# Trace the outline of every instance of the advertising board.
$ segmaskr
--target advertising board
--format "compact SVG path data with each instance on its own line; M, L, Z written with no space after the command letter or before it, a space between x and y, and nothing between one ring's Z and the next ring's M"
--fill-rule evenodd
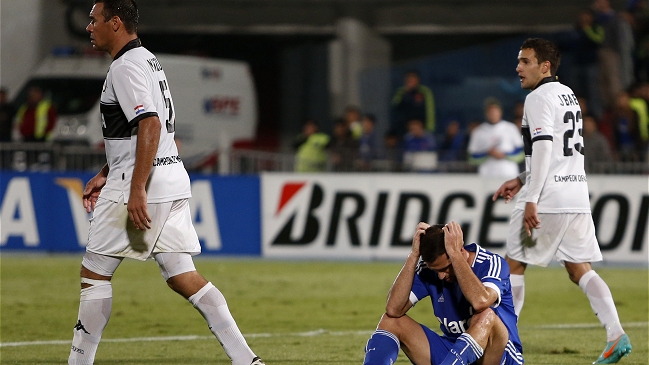
M453 220L461 224L465 233L465 242L475 242L490 250L503 254L508 230L509 218L515 202L506 203L502 199L492 202L492 196L503 181L483 179L475 175L403 174L262 174L262 254L267 257L359 259L402 259L408 254L415 226L418 222L443 223ZM647 263L647 232L649 204L648 178L641 176L589 176L592 212L601 249L607 262Z
M32 251L67 252L83 251L87 241L90 215L84 209L82 203L82 193L85 183L93 176L89 174L25 173L11 173L3 172L0 176L0 250L15 249ZM260 255L260 247L259 178L255 176L247 177L226 177L197 175L192 177L192 196L190 204L194 225L201 242L203 253L237 255Z

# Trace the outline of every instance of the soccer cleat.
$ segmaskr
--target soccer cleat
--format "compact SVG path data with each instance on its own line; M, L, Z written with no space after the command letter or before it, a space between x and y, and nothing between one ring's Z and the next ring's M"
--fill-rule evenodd
M254 357L250 365L265 365L265 364L260 357Z
M629 338L625 333L621 337L614 341L608 342L606 347L602 353L599 357L593 364L614 364L618 362L623 356L627 356L631 352L632 348Z

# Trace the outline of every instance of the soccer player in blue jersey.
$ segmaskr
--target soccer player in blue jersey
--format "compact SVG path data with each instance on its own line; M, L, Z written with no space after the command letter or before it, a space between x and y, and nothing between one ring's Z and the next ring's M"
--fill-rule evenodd
M503 258L484 249L474 243L464 246L463 235L460 225L455 222L444 225L431 226L423 222L418 224L413 239L411 252L389 292L385 313L367 344L364 364L370 365L381 364L390 365L396 361L400 346L412 362L417 365L459 365L477 363L484 365L495 364L511 365L524 363L509 279L509 267ZM427 295L431 298L434 313L440 323L441 336L406 315L407 311Z

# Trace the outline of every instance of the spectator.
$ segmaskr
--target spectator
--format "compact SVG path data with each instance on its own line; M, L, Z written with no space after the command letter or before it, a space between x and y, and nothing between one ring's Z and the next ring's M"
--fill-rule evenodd
M636 113L638 120L638 131L640 139L640 147L646 149L649 142L649 109L646 97L646 92L649 91L649 83L635 84L630 90L630 107Z
M588 173L601 173L602 169L597 167L600 164L613 162L613 155L609 144L605 137L598 131L597 123L594 117L590 115L585 115L583 118L583 132L585 163L585 171Z
M297 151L295 169L296 172L321 172L326 170L327 156L326 149L330 142L330 138L326 133L319 132L317 123L312 119L305 121L302 134L298 135L294 143L294 147Z
M621 50L627 46L621 43L628 42L628 40L621 40L625 33L623 29L624 25L623 22L611 6L609 0L594 0L592 5L596 24L604 29L604 37L598 51L599 77L601 96L604 105L611 108L615 106L615 100L618 94L623 91L622 67L620 55Z
M392 100L392 130L402 137L407 131L407 124L410 120L417 119L423 122L427 131L433 133L435 130L435 107L434 96L430 88L420 83L420 75L415 71L409 71L405 76L404 86L398 89Z
M16 111L12 103L9 103L7 99L7 91L4 87L0 87L0 142L10 142L12 138L13 122Z
M403 158L403 152L401 144L401 140L397 134L393 131L389 131L385 133L383 140L383 149L381 152L380 158L384 163L384 171L401 171L402 167L401 165Z
M635 72L635 80L639 82L645 82L649 81L649 10L647 0L629 0L627 3L627 9L630 13L633 19L632 24L633 26L636 44L634 56Z
M434 136L430 132L425 129L422 121L418 119L413 119L407 122L408 132L404 138L404 151L407 152L430 151L436 151L436 144Z
M447 125L446 130L440 145L439 152L439 161L461 161L465 160L466 148L465 137L460 128L460 124L457 120L453 120Z
M611 147L614 145L614 141L613 132L610 123L610 118L599 118L591 112L588 101L585 97L581 96L577 96L578 104L580 107L582 116L588 115L593 117L597 125L598 131L605 137Z
M523 143L519 129L512 123L502 119L502 108L499 101L494 98L487 98L484 109L486 121L476 128L472 133L468 147L469 161L471 164L478 165L478 173L483 177L492 177L511 178L516 177L520 173L519 164L524 158Z
M414 171L431 171L437 168L436 142L432 133L426 130L422 121L418 119L413 119L408 122L408 132L404 138L404 164Z
M633 28L634 18L629 12L624 11L619 14L620 24L619 50L620 54L620 67L622 87L626 90L635 82L634 77L635 73L634 62L636 42Z
M350 105L345 108L345 113L344 118L346 122L347 126L351 133L351 135L354 140L358 140L362 133L361 113L359 108L355 106Z
M360 167L364 170L369 170L371 167L371 163L379 157L381 145L379 138L375 130L376 118L373 114L366 114L362 119L362 134L359 141L359 152L361 159L362 166Z
M600 25L594 22L594 16L591 10L585 9L579 12L576 28L576 40L574 50L574 58L575 66L572 75L575 79L574 85L573 89L577 95L585 95L591 103L593 114L600 120L603 116L603 108L601 104L598 86L598 49L604 38L604 28Z
M26 103L21 106L18 110L16 116L17 123L22 140L26 142L39 142L51 139L51 133L56 123L57 116L56 111L49 100L44 99L43 92L39 87L34 86L29 89L28 99Z
M334 123L333 136L330 150L332 161L332 169L335 171L352 171L354 166L354 161L358 154L358 141L354 140L346 122L342 117Z
M638 116L635 111L631 108L629 95L625 92L618 94L612 116L612 124L615 140L616 149L620 161L627 162L634 162L641 161L644 157L642 145L642 140L638 128Z

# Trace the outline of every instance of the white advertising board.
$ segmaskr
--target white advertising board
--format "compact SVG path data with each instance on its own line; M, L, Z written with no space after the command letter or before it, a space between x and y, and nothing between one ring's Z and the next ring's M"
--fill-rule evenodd
M402 259L408 254L414 228L418 222L442 223L454 220L463 226L466 242L475 242L492 251L503 254L510 214L515 205L513 201L506 205L502 198L493 203L491 197L503 181L480 178L476 175L396 174L289 174L267 173L261 175L262 256L278 258ZM644 176L589 176L592 212L601 248L607 263L648 263L648 251L647 247L649 200L649 179Z

